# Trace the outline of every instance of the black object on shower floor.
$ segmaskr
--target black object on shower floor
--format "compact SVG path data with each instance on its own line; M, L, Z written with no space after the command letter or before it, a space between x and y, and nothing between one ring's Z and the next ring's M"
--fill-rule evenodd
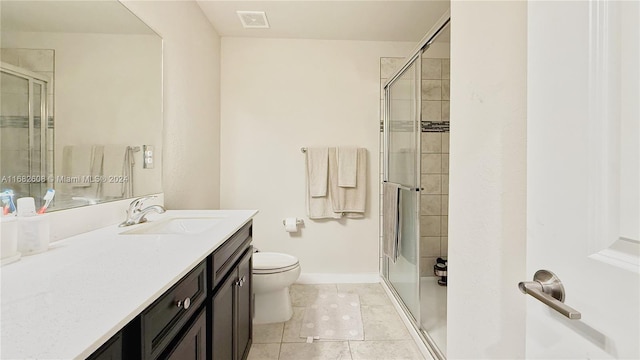
M434 266L434 274L439 277L441 278L439 279L438 280L438 284L442 286L447 286L447 268L448 264L447 260L440 257L438 257Z

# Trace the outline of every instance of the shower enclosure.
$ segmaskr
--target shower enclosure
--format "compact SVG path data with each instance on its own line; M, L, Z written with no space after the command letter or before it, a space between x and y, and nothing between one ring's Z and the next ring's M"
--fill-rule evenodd
M421 335L430 352L435 358L444 359L446 352L446 278L435 276L434 265L446 269L448 214L448 169L449 105L449 14L445 14L421 42L418 50L398 63L398 70L387 79L383 79L383 168L382 181L400 185L399 218L400 242L398 259L394 262L384 255L381 270L383 279Z
M48 183L53 172L53 122L49 115L49 77L14 65L2 62L0 66L0 92L3 100L0 105L0 144L2 144L2 157L0 161L0 174L2 186L1 190L9 189L14 191L15 198L30 196L40 197L50 185Z

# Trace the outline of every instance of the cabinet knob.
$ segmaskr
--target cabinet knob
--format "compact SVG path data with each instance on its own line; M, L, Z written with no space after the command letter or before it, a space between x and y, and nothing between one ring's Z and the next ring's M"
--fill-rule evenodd
M242 277L236 281L236 285L240 287L242 287L244 284L246 280L244 275L243 277Z
M188 297L183 300L178 300L177 303L177 307L179 308L183 308L186 310L190 307L191 301L189 297Z

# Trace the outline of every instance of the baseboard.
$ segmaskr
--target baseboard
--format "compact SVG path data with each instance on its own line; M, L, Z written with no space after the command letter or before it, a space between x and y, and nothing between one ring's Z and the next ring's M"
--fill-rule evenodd
M296 283L303 284L324 284L347 283L380 283L380 275L377 273L301 273Z

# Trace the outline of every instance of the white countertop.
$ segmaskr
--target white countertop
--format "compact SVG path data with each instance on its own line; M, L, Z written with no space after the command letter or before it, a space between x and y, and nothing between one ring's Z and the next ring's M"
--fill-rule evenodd
M209 216L226 218L210 230L196 235L122 235L118 234L144 225L138 225L122 228L115 225L79 235L51 244L49 251L25 257L17 262L3 266L1 270L0 359L84 359L97 349L205 258L256 214L256 210L179 210L149 216L150 223L176 216Z

